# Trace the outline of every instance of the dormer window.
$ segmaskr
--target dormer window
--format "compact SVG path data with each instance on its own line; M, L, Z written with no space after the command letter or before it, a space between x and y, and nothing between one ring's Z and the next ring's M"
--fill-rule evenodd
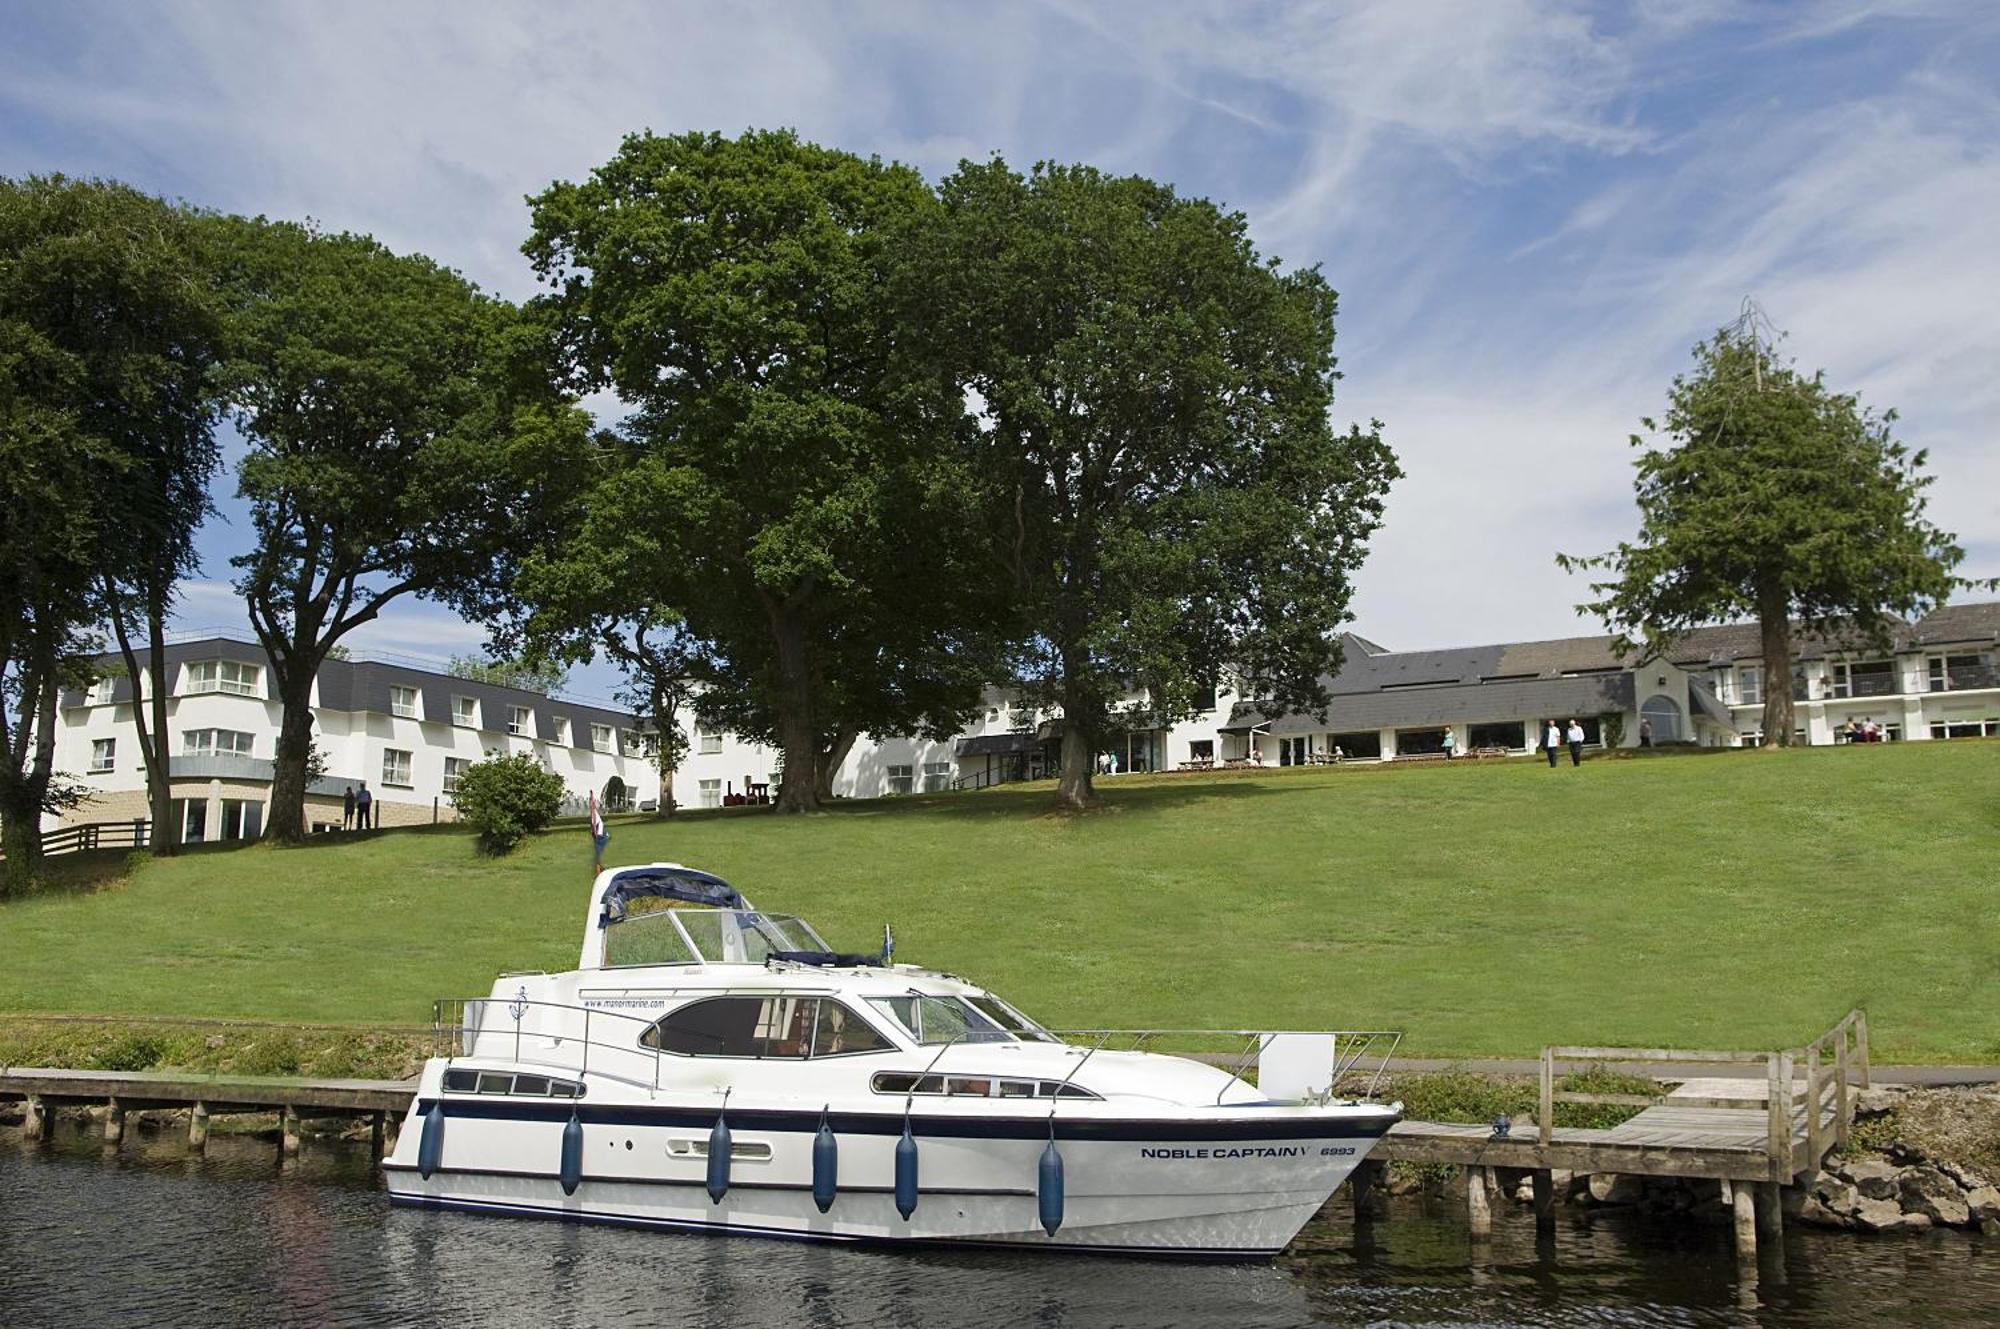
M193 662L187 666L186 694L194 694L219 692L254 697L262 697L261 666L228 660Z
M91 686L86 696L86 705L106 705L114 701L115 679L107 677L96 680Z
M392 715L405 718L420 718L419 692L415 687L390 685L390 706Z
M530 708L525 706L508 706L508 734L516 736L532 736L533 732L532 714Z
M609 753L613 751L613 727L605 724L591 724L590 729L591 747L598 752Z
M571 742L570 720L563 717L555 717L554 722L554 743L563 746L569 746Z
M460 727L479 728L479 705L475 698L467 696L453 696L453 724Z

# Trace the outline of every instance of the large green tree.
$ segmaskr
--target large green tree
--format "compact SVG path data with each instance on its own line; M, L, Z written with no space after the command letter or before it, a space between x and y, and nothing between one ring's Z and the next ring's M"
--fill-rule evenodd
M337 642L398 598L414 594L471 606L509 576L517 548L533 536L543 488L563 472L559 455L578 436L574 410L558 397L521 385L519 331L514 310L424 256L394 254L367 236L323 233L302 225L231 219L217 224L228 232L231 351L226 377L232 412L250 448L239 469L239 492L248 500L257 547L234 561L253 627L270 657L281 712L269 833L282 841L302 838L312 722L311 697L317 670Z
M135 698L134 715L153 801L157 843L171 845L165 746L163 626L176 582L192 565L192 533L206 509L206 484L215 464L211 384L217 329L212 283L196 242L198 221L190 212L116 183L43 177L0 181L0 833L4 833L7 879L18 884L33 868L40 815L75 802L82 791L53 768L59 687L88 681L88 656L102 641L90 631L108 619L118 632L136 688L142 679L127 629L146 630L152 642L150 711Z
M1694 347L1694 370L1674 377L1663 418L1642 420L1646 435L1633 434L1640 534L1604 556L1558 556L1565 569L1608 571L1579 610L1601 615L1625 655L1652 657L1701 624L1750 613L1759 620L1765 676L1764 745L1789 746L1794 734L1794 631L1853 632L1880 641L1886 614L1917 614L1966 584L1952 572L1964 557L1954 537L1926 519L1926 452L1912 451L1893 437L1894 411L1879 414L1775 358L1754 317L1747 317Z
M1096 751L1122 723L1161 724L1192 713L1196 698L1226 676L1275 706L1323 708L1322 675L1339 667L1338 627L1347 615L1350 585L1398 468L1376 425L1339 432L1331 426L1335 295L1316 268L1286 270L1256 252L1242 217L1148 180L1046 164L1023 176L996 160L963 166L941 186L947 219L922 248L929 328L981 408L975 444L987 550L1010 586L1025 697L1062 712L1061 804L1089 805ZM1151 697L1144 718L1120 714L1135 684Z
M914 171L803 142L788 132L751 131L735 139L712 134L635 135L584 183L557 183L533 200L534 232L525 249L555 291L543 304L560 327L561 372L576 389L612 389L636 410L605 443L573 536L531 562L523 593L530 603L572 597L573 622L638 622L665 610L693 644L699 708L782 748L781 811L816 808L855 733L953 729L976 704L993 623L962 532L970 481L960 449L965 404L909 313L908 240L937 218L937 201ZM897 654L896 687L854 682L868 662L909 641L927 649ZM615 570L615 584L597 604L572 596L598 561Z

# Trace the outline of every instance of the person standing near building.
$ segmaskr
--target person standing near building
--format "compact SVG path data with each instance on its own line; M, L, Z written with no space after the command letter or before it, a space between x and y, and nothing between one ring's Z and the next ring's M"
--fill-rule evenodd
M1562 737L1557 722L1550 720L1546 726L1543 743L1550 769L1554 769L1558 763L1558 755L1561 747Z
M356 816L357 806L356 794L352 785L348 785L344 790L342 830L349 830L353 828Z
M1568 721L1566 735L1573 766L1580 766L1582 751L1585 740L1585 734L1580 722L1573 718Z
M1642 717L1639 729L1639 746L1643 748L1650 748L1652 744L1653 731L1650 719Z
M1442 741L1442 749L1447 760L1451 760L1455 755L1456 743L1455 732L1448 726L1444 731Z
M372 809L373 795L364 783L355 796L357 829L364 830L372 828Z

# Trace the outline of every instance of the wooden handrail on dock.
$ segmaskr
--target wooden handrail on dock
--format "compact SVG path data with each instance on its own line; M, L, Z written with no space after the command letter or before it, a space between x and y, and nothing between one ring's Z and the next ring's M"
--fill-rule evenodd
M1542 1048L1537 1123L1539 1142L1545 1149L1555 1143L1554 1108L1557 1103L1698 1109L1764 1110L1767 1121L1766 1150L1771 1181L1790 1181L1800 1170L1817 1167L1830 1148L1848 1141L1855 1103L1849 1087L1870 1087L1866 1013L1855 1008L1821 1036L1798 1048L1761 1052L1556 1046ZM1689 1095L1612 1094L1557 1090L1557 1067L1607 1064L1687 1064L1764 1066L1767 1092L1760 1098ZM1797 1071L1802 1064L1806 1073L1803 1089L1795 1089ZM1804 1140L1796 1139L1795 1121L1803 1121ZM1803 1143L1805 1159L1797 1157L1796 1145Z

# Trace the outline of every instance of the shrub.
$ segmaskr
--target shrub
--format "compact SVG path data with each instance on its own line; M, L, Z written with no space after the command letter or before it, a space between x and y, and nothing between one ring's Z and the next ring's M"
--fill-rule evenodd
M452 799L454 806L479 834L480 846L485 852L498 855L510 851L522 838L547 826L559 812L566 789L559 777L543 769L527 753L510 756L498 756L473 764L461 775Z

